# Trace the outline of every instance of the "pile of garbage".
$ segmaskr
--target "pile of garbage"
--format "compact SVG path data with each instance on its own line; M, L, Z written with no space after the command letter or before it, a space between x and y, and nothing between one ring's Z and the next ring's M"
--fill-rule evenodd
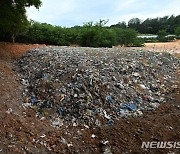
M72 122L73 126L82 124L88 125L101 125L103 120L108 125L113 125L115 120L123 117L127 117L131 116L136 117L142 115L144 110L155 110L161 103L167 101L165 96L172 87L176 87L176 77L174 73L180 66L180 61L167 53L155 53L148 51L137 51L133 50L127 51L122 51L119 49L102 48L60 47L52 47L47 47L32 49L15 62L16 69L19 73L22 83L25 88L24 93L25 100L22 106L29 107L34 107L39 117L44 117L52 119L58 117L52 124L58 126L61 124L58 120Z

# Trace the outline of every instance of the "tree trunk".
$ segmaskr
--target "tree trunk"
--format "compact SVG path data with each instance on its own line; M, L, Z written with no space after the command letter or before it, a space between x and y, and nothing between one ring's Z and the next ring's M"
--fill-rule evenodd
M12 39L13 45L15 42L16 35L14 34L12 34Z

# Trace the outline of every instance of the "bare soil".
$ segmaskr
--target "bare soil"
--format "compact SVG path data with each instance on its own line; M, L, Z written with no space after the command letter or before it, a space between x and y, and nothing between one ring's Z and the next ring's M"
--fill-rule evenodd
M145 46L143 47L137 47L137 48L135 47L134 49L149 50L149 51L160 52L167 52L172 54L176 56L176 57L180 57L180 40L174 40L176 41L169 42L165 42L149 43L145 43Z
M180 53L180 40L176 40L176 41L169 42L157 43L145 43L145 48L149 50L151 50L163 52L163 51L173 53Z
M180 153L180 149L142 149L141 145L143 141L180 141L180 71L177 71L178 81L177 80L179 86L172 89L166 94L169 98L169 102L160 105L158 109L152 112L144 112L143 116L139 118L122 119L118 121L112 126L97 127L86 129L88 128L71 127L67 129L65 125L60 128L55 128L45 119L40 119L36 118L36 114L34 108L28 109L24 108L20 105L24 101L22 94L22 87L18 78L13 70L11 59L19 57L29 49L43 46L45 45L30 45L20 44L0 43L0 153L75 153L81 153L85 154L98 153L103 153L103 148L106 148L100 141L109 141L106 146L110 147L112 153L116 154L127 153L169 153ZM180 48L179 45L180 41L177 42L167 43L167 46L170 53L172 48L179 53ZM164 48L164 44L153 44L146 44L146 49L160 50L160 49ZM68 142L63 142L63 138ZM93 133L95 137L91 137ZM174 49L177 47L177 50Z

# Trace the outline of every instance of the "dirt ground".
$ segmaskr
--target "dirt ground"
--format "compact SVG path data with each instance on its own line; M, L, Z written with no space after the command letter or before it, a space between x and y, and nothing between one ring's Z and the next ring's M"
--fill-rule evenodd
M177 40L170 42L154 43L145 43L145 46L140 48L134 48L137 49L148 50L158 52L168 52L175 55L176 57L180 57L180 40Z
M60 128L55 128L45 119L40 119L36 118L36 114L34 108L28 109L24 108L21 104L23 100L22 93L22 87L18 78L13 70L11 62L13 58L18 58L29 49L43 46L45 45L29 45L4 43L0 43L0 153L24 153L22 154L31 153L80 153L84 154L99 153L103 153L104 149L110 148L112 153L116 154L127 153L161 153L168 154L173 153L177 154L180 153L180 149L173 148L167 149L162 148L160 149L145 149L141 148L142 141L180 141L180 71L175 72L178 77L178 86L171 89L166 95L169 99L169 102L160 105L158 109L152 112L144 112L143 116L139 118L122 119L115 122L115 125L111 126L96 127L92 128L67 127L64 125ZM160 51L166 49L165 51L174 52L178 55L180 48L180 41L165 43L151 44L146 44L146 49L151 49ZM105 146L102 141L109 141ZM93 133L96 137L91 137Z
M180 40L177 40L172 42L158 43L146 43L145 45L145 49L157 51L163 52L164 51L172 53L180 53Z

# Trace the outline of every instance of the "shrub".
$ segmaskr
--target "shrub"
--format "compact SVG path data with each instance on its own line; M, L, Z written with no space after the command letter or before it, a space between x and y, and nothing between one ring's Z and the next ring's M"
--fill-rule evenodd
M175 30L175 34L179 40L180 38L180 26L176 28Z
M157 38L159 42L167 42L168 40L169 39L165 36L167 36L167 32L164 30L159 30L157 34L159 36Z

